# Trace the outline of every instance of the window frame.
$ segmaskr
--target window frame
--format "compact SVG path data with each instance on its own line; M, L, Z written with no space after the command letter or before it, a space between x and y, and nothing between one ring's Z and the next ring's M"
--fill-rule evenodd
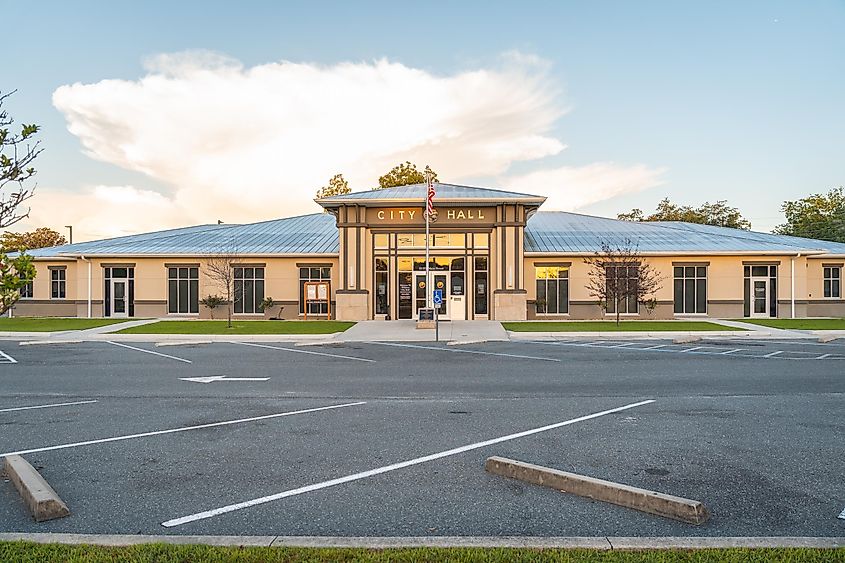
M640 314L639 307L640 303L635 298L635 311L630 311L630 296L625 301L625 310L619 312L619 316L637 316ZM625 264L611 264L609 263L604 266L605 270L605 283L607 283L609 268L617 271L622 268L629 269L639 269L640 265L632 266ZM606 305L605 316L615 316L616 314L615 308L616 304L608 302ZM633 278L626 272L625 278L629 280L632 279L639 279L639 275ZM614 278L619 279L619 275L615 275ZM612 304L613 310L610 309Z
M50 267L50 300L62 300L67 299L67 267Z
M245 316L264 315L264 310L261 304L265 297L266 266L257 264L253 265L245 264L232 264L233 288L233 315ZM247 311L246 300L244 294L246 290L246 282L252 282L251 290L252 296L251 310ZM251 270L251 275L247 276L248 270ZM238 270L241 270L240 277L238 275ZM257 275L260 269L260 277ZM260 286L260 292L257 290Z
M843 268L840 264L822 265L822 293L823 299L830 300L838 300L842 299L842 272ZM834 295L834 283L836 288L836 295ZM837 271L834 277L834 271Z
M305 296L304 283L310 281L326 281L331 284L332 265L310 265L304 264L299 266L299 309L298 316L305 316ZM308 313L309 316L328 316L329 307L331 306L331 295L328 303L324 302L310 303L312 309ZM308 277L303 277L303 271L308 270ZM313 277L315 269L317 272L317 277Z
M567 264L548 264L540 265L534 264L535 273L534 277L535 283L535 314L538 316L570 316L570 292L569 275L571 267ZM555 311L549 311L549 281L555 280ZM539 311L536 303L540 295L538 289L541 281L545 282L544 284L545 292L544 299L545 303L543 312ZM560 298L561 292L560 285L565 282L565 292L566 298L565 307L565 311L561 311L561 305ZM554 278L550 275L554 269ZM561 277L562 272L566 276ZM540 273L545 274L540 277Z
M19 299L34 299L34 277L25 285L19 290ZM18 272L19 279L22 279L25 275L21 272Z
M167 301L168 315L191 316L199 316L199 296L200 292L199 283L199 264L166 264L167 272ZM188 311L184 312L179 311L181 287L183 281L187 283L187 307ZM174 282L176 285L176 300L175 307L172 307L171 298L173 294L171 286ZM181 270L187 270L187 277L181 277ZM192 292L192 282L196 282L196 289ZM176 270L176 277L171 276L171 272ZM195 303L196 307L192 307Z
M702 263L676 263L672 265L673 269L673 313L677 316L707 316L709 307L707 298L709 290L709 265ZM691 279L693 288L693 312L686 311L687 297L687 282ZM704 308L703 312L698 310L699 300L699 282L703 280L704 292L703 302ZM677 311L677 301L676 286L678 281L681 281L681 307L683 311ZM693 269L692 276L688 276L687 270ZM703 276L699 275L701 269L705 270ZM678 276L679 268L682 274Z

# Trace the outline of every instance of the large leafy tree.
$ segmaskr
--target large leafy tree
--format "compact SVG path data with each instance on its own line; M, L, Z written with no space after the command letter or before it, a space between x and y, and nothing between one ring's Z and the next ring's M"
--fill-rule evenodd
M775 228L774 233L839 242L845 242L845 187L840 186L832 189L826 194L816 194L794 201L785 201L781 206L787 222Z
M416 165L408 161L398 165L384 175L379 178L379 187L374 189L381 189L406 185L417 184L426 182L426 173L431 174L433 183L438 181L437 174L427 165L422 172L417 169Z
M706 202L698 207L683 206L672 203L668 198L664 198L658 205L654 213L647 215L640 209L635 208L631 212L618 214L617 218L621 220L636 221L679 221L748 230L752 227L750 221L744 218L738 209L728 205L726 200L719 200L714 203Z
M20 233L7 231L0 235L0 250L6 252L19 251L56 246L65 244L67 240L63 235L56 231L46 227L40 227L33 231Z
M2 106L13 92L4 94L0 91L0 228L9 227L28 216L30 209L23 209L21 204L33 196L34 188L30 181L37 173L32 164L41 151L40 140L35 138L39 130L39 126L32 124L24 124L15 130L13 119ZM10 258L0 249L0 315L9 310L20 297L20 290L35 278L35 270L31 258L22 253Z
M337 174L329 180L328 185L320 188L316 193L316 198L318 199L350 193L351 189L349 187L348 182L344 179L342 174Z

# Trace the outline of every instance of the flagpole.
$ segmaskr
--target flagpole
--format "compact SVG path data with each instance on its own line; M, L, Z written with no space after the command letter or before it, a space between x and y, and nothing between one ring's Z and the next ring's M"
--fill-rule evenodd
M430 190L430 173L426 171L426 188L424 204L425 205L426 227L425 266L425 281L426 303L426 308L430 309L431 306L430 266L429 268L430 259L429 255L430 251L430 211L429 213L430 206L429 202Z

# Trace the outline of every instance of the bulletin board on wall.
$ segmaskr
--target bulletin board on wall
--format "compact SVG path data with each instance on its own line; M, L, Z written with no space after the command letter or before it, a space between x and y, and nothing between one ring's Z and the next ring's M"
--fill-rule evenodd
M304 319L308 321L308 313L310 309L309 305L312 303L326 303L327 320L331 320L331 309L330 298L331 294L329 281L309 281L304 282L305 304L305 312Z

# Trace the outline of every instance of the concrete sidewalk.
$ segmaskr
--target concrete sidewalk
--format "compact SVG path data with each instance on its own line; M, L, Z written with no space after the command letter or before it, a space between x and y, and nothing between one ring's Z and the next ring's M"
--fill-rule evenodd
M415 320L398 320L396 321L361 321L343 333L339 333L331 340L337 342L398 341L435 341L435 329L417 329ZM446 342L466 342L509 341L508 334L499 321L440 321L439 326L439 340Z

